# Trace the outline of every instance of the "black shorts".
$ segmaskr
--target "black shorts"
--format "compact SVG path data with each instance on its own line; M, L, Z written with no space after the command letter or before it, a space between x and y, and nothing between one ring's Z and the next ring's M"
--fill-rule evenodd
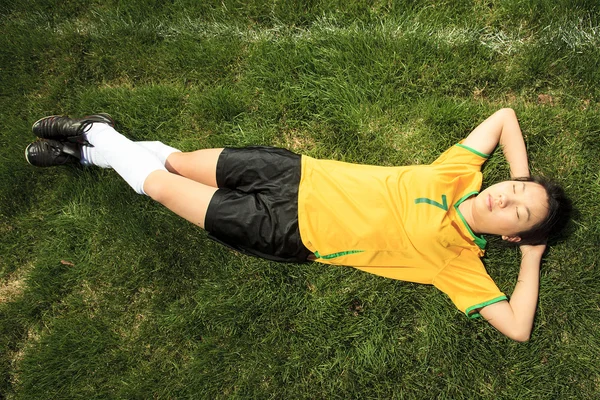
M218 159L216 170L217 190L210 202L205 219L205 228L209 233L209 237L242 253L282 262L306 262L311 252L302 244L298 224L298 193L301 171L301 156L284 149L268 147L249 147L245 148L225 148Z

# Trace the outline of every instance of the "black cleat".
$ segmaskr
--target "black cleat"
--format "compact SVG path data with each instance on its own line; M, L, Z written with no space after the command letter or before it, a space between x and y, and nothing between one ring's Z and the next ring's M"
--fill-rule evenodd
M30 144L29 144L25 150L25 157L28 163L37 167L47 167L71 164L80 164L81 152L80 145L76 143L71 143L61 142L54 140L39 140Z
M73 119L66 116L57 116L59 115L45 117L35 122L32 127L33 133L37 136L44 139L50 139L73 142L82 144L86 143L83 134L88 130L92 123L104 123L114 127L115 123L111 116L107 114L102 113L92 115L79 119Z

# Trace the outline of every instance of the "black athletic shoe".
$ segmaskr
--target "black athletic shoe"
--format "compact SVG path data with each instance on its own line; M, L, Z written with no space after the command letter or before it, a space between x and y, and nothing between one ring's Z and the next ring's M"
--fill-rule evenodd
M91 125L93 123L104 123L114 127L115 121L107 114L101 113L92 115L79 119L73 119L66 116L57 116L59 115L45 117L35 122L32 127L33 133L37 136L44 139L50 139L73 142L81 144L85 142L83 135Z
M81 156L80 144L74 143L61 142L54 140L39 140L30 144L29 144L25 150L25 157L28 163L37 167L46 167L70 164L79 164Z

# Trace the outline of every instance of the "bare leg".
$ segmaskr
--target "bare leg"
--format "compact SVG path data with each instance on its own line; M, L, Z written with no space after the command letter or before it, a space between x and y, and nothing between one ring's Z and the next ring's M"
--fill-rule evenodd
M166 171L159 170L151 173L144 182L144 192L152 198L160 203L178 215L200 227L204 228L206 212L212 197L218 188L198 182L186 177L177 175ZM202 167L198 168L202 171Z
M171 154L167 159L165 166L168 171L182 176L196 182L216 188L217 187L216 176L216 168L218 159L223 149L217 148L215 149L204 149L191 152L176 152Z

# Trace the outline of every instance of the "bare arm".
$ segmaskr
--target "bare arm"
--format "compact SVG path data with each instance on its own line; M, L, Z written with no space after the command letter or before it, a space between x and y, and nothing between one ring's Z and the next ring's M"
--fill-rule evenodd
M510 301L503 301L485 307L480 310L480 314L492 325L502 333L514 340L522 342L527 341L530 337L537 304L539 289L540 265L541 261L546 245L524 245L521 246L522 256L520 270L516 286L512 295Z
M464 141L463 144L473 149L486 154L491 154L497 145L500 144L510 167L510 172L512 177L529 177L528 160L525 145L519 123L513 109L505 108L496 112L485 120L472 131Z
M531 334L538 299L539 287L540 265L546 245L537 246L521 246L522 256L518 280L510 301L503 301L485 307L480 310L480 314L502 333L514 340L521 341L527 341ZM465 140L463 144L485 154L489 154L500 144L510 168L511 177L529 177L528 159L521 129L514 110L505 108L494 113L473 130Z

